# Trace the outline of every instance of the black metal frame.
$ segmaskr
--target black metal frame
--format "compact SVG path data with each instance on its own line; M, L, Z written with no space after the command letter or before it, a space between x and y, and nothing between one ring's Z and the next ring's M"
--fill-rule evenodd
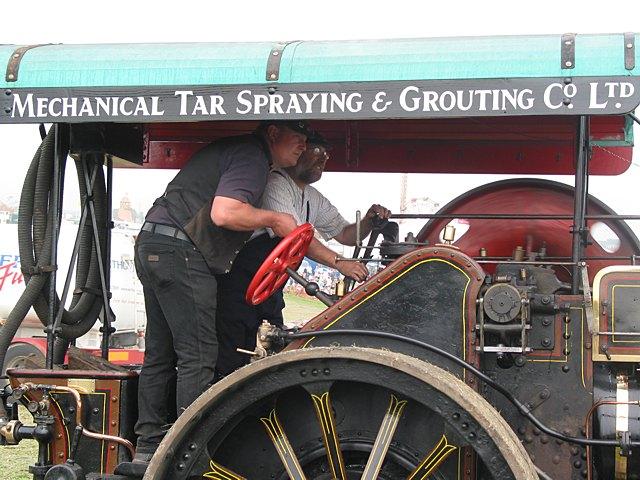
M87 193L83 203L81 216L61 298L57 303L56 285L57 253L62 206L62 191L61 187L64 169L60 167L66 163L66 152L62 147L62 137L61 130L64 124L54 124L55 142L53 187L51 197L51 208L55 213L56 217L53 223L51 264L55 267L51 271L49 290L49 321L46 329L47 337L46 368L52 370L54 363L54 349L55 339L60 331L60 326L80 245L81 235L90 214L95 249L95 253L99 259L103 258L99 237L97 220L93 195L98 168L104 168L97 154L82 154L80 160L83 164L84 176L83 180L85 184ZM107 201L108 205L106 249L103 262L98 262L103 303L102 314L103 325L100 330L102 334L101 354L104 359L108 358L109 338L114 329L111 325L113 320L110 305L110 264L112 219L111 218L112 196L112 159L107 157ZM94 156L95 165L89 177L89 167L88 155Z

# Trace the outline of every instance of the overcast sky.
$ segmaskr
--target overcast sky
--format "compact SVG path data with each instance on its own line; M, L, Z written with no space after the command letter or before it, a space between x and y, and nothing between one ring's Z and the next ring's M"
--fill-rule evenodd
M640 0L630 0L614 3L575 0L566 2L539 0L534 2L504 1L460 1L455 2L405 1L382 2L343 0L249 2L223 1L206 2L186 0L170 3L113 0L99 5L86 1L27 2L19 6L29 14L11 19L5 17L0 33L0 43L9 44L228 41L320 40L341 39L536 34L573 32L584 33L616 33L639 30ZM351 191L358 197L357 206L365 210L372 202L383 203L396 211L399 206L400 175L336 174L328 173L316 186L338 206L347 219L354 219L354 195L344 196L342 192ZM37 125L0 126L0 197L19 192L23 175L39 141ZM428 196L437 202L444 203L470 188L487 182L486 178L475 176L410 175L408 185L408 197ZM616 179L593 178L590 185L591 192L621 213L634 212L637 201L630 202L630 193L640 185L640 167L632 165L626 174ZM145 182L128 170L127 175L117 175L115 199L128 192L136 208L146 210L156 196L162 192L169 176L168 172L145 172ZM573 182L570 178L555 178L562 181Z

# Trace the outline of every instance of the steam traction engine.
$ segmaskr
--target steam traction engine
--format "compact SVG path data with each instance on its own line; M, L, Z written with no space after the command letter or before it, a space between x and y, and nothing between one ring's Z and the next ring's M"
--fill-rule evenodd
M381 268L368 281L338 298L327 295L295 273L313 233L309 225L302 226L279 245L256 276L248 301L263 300L290 274L329 307L297 331L279 331L267 325L260 329L256 355L264 357L211 387L176 421L147 472L147 478L282 479L346 479L599 478L638 478L640 467L637 446L640 424L638 362L640 355L639 301L640 267L615 265L640 253L640 244L627 225L602 203L588 195L585 207L589 214L579 234L584 246L580 262L571 261L574 188L550 181L524 179L496 182L465 193L431 217L415 238L399 242L395 224L379 225ZM24 403L34 415L36 426L23 426L16 417L1 428L4 441L14 443L25 437L39 440L42 459L55 459L56 466L39 461L30 470L44 480L89 478L111 480L135 478L127 463L132 454L132 427L135 416L135 373L100 364L77 370L12 370L4 399L8 406ZM592 237L596 224L605 224L615 246ZM455 236L451 224L466 225L465 233Z
M566 213L566 204L573 202L573 189L557 183L537 180L515 180L486 185L445 206L417 235L420 244L384 241L379 248L386 267L362 285L331 304L327 310L307 323L298 333L279 336L291 340L284 353L256 362L211 389L175 426L160 453L174 460L153 462L153 474L203 469L214 478L268 478L285 468L289 478L537 478L636 478L640 468L630 442L639 434L638 348L637 295L640 267L605 266L595 277L592 310L588 267L585 262L572 269L568 242L558 241L560 230L566 235L568 221L556 221L542 229L527 229L514 212L525 211L532 198L548 196L549 202L536 208L541 222ZM264 263L267 268L256 285L259 297L268 293L274 279L300 256L300 243L293 240ZM623 222L612 222L610 227L620 242L617 254L636 255L640 245ZM449 219L469 216L468 231L455 242L439 243ZM515 218L477 218L472 212L487 211L487 198L501 206ZM585 255L606 264L615 260L595 241L586 247ZM614 214L594 198L589 198L588 210L594 217ZM572 271L576 269L586 288L572 294ZM588 445L591 438L620 441L621 447ZM484 251L474 260L455 245L464 243L466 250ZM512 242L511 259L500 249ZM520 246L516 237L523 229L528 232ZM299 279L312 294L317 287ZM482 372L480 379L465 363ZM277 455L246 455L266 451ZM269 339L268 328L258 336Z

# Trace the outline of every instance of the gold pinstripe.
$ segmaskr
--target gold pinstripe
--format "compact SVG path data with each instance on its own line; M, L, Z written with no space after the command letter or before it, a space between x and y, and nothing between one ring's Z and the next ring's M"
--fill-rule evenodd
M210 460L210 467L211 471L203 473L203 478L208 478L214 480L246 480L245 478L226 468L216 463L212 460Z
M335 480L346 480L347 478L339 441L337 437L335 426L335 421L332 410L330 401L329 392L325 392L321 396L311 395L323 435L323 439L327 453L327 457ZM331 449L330 440L335 448L335 451ZM336 462L338 467L336 470Z
M396 429L403 410L407 404L406 400L399 401L396 396L392 394L387 412L384 417L377 437L360 480L376 480L383 463L386 453Z
M273 443L280 458L291 480L305 480L305 476L282 427L277 417L275 409L270 412L269 417L264 417L260 419Z
M436 445L427 455L424 459L407 478L407 480L426 480L439 466L449 455L455 451L458 447L448 443L448 440L444 434Z

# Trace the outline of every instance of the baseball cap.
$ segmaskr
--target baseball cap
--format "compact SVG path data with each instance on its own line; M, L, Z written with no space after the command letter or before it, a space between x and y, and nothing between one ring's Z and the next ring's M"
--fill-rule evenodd
M270 125L281 126L286 127L298 133L304 134L308 137L311 131L311 130L307 122L303 120L264 120L260 122L258 129L260 130L264 130Z

